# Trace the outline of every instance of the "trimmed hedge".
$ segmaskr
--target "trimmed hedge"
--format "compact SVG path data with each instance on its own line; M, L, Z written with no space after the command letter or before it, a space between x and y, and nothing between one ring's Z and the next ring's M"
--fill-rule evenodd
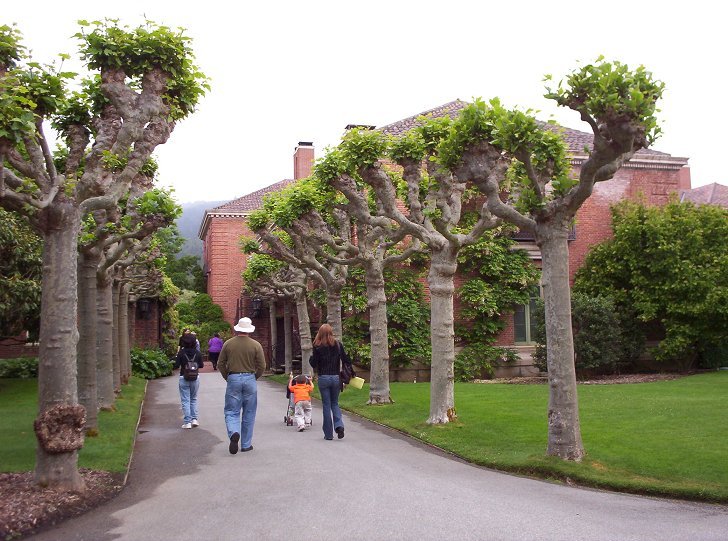
M37 378L38 372L38 358L29 357L27 358L23 358L0 360L0 378L4 378L9 379L13 378L22 379L30 379Z

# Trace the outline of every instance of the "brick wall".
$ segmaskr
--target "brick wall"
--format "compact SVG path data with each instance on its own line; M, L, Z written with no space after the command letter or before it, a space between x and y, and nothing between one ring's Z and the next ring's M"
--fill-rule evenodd
M247 257L240 248L240 239L243 235L252 236L244 217L212 217L205 238L206 263L209 271L207 279L207 292L212 298L213 302L221 306L225 319L233 325L237 323L236 316L237 304L241 294L243 283L241 274L245 268Z
M671 194L676 193L685 182L685 168L672 170L646 169L624 167L618 171L614 179L596 184L592 194L577 212L576 221L576 240L569 242L569 258L570 274L572 281L576 272L584 263L586 256L591 248L612 236L610 207L622 200L643 198L649 205L663 205L667 203Z
M150 303L150 312L143 317L137 308L133 322L133 332L132 336L131 347L150 348L159 348L161 343L160 324L159 320L160 316L159 303L154 300ZM131 319L129 324L132 325Z
M38 348L37 344L25 343L26 335L22 335L17 337L11 338L4 340L0 340L0 359L8 359L26 357L37 357L38 353Z

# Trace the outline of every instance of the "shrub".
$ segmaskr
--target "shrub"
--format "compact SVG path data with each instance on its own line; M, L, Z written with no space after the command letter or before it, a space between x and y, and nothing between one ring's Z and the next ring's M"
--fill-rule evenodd
M631 364L639 357L644 339L636 321L617 309L613 300L605 296L594 297L575 292L572 296L572 324L574 335L575 364L577 371L594 371L602 373L619 373L621 368ZM533 355L536 366L543 371L547 371L546 348L546 337L543 307L543 302L539 302L535 311L536 325L535 339L537 343L536 350Z
M38 372L38 359L30 357L26 358L9 359L0 361L0 378L7 378L30 379L37 378Z
M717 345L711 345L705 346L703 351L701 352L699 364L700 368L711 369L723 367L728 367L728 346L724 344Z
M137 376L147 379L152 379L172 375L173 362L168 359L164 352L158 349L147 349L133 348L131 351L132 369L132 373Z
M511 349L477 343L465 346L455 357L454 368L455 380L463 382L492 377L494 373L493 365L500 361L512 362L516 360L516 353Z

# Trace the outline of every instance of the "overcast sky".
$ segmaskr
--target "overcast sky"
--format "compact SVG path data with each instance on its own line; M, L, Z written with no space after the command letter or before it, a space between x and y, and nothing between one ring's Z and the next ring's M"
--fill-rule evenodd
M723 171L726 82L725 56L728 51L728 33L718 3L699 0L684 3L613 0L609 2L567 1L372 0L361 2L310 0L303 2L140 1L111 2L71 0L49 4L26 1L4 2L0 24L17 23L36 61L52 61L56 52L75 52L78 19L118 18L131 26L140 23L144 15L157 23L187 28L200 67L211 79L212 89L200 104L197 112L177 126L169 141L157 150L160 184L172 187L179 202L233 199L292 176L294 149L298 141L313 141L317 157L339 142L346 124L384 125L457 99L500 97L507 106L537 109L542 120L553 118L567 127L589 131L575 113L558 109L543 97L543 75L549 73L559 80L582 62L591 62L601 54L634 67L642 64L667 85L661 108L663 135L652 148L690 159L693 187L715 182L728 184L728 175Z

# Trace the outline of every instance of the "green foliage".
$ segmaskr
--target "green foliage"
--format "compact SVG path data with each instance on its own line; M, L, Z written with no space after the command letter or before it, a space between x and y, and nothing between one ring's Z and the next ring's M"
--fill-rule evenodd
M143 349L134 347L131 351L132 373L136 376L147 379L154 379L171 375L173 364L164 352L158 349Z
M264 209L260 209L252 212L251 213L248 218L248 225L252 231L259 231L268 227L270 222L268 213Z
M0 66L10 69L14 67L17 63L25 55L25 49L21 43L21 39L22 35L18 28L13 24L12 26L4 25L0 25Z
M23 379L30 379L37 378L38 372L38 358L18 358L16 359L0 359L0 379L4 378L8 379L12 378Z
M405 161L410 161L419 162L424 158L426 150L425 142L420 130L411 130L399 137L391 137L390 144L388 152L389 157L398 163Z
M208 294L202 293L198 293L193 296L190 302L181 302L177 303L176 307L179 314L179 329L185 328L189 328L197 333L197 337L200 342L201 348L205 350L208 340L213 336L215 332L221 333L221 337L229 337L231 332L230 325L224 318L223 312L220 306L212 302L212 298Z
M345 135L339 148L341 149L340 154L343 163L346 167L345 171L353 171L361 167L371 166L377 163L383 156L387 148L387 139L380 131L356 129L352 129ZM328 152L334 156L340 155L337 152Z
M325 156L317 161L314 167L314 175L324 183L328 183L345 173L354 173L350 163L348 163L349 156L345 155L341 147L331 149L327 149Z
M286 264L265 254L254 254L248 258L247 266L243 274L243 278L246 284L256 281L264 277L271 276L282 269L286 268Z
M169 301L173 305L180 290L190 290L198 292L204 292L206 287L204 274L198 256L178 256L184 243L184 239L180 236L178 227L174 224L165 228L160 229L155 232L156 245L161 249L162 256L160 260L162 269L171 282L177 289L174 300ZM175 202L171 201L175 207L168 209L175 213L178 208Z
M604 295L594 297L575 291L571 298L575 359L576 371L603 374L614 374L630 368L638 359L644 345L644 336L639 328L634 326L634 321L629 318L616 306L613 299ZM530 316L536 320L536 332L534 338L537 344L534 359L536 365L543 371L547 371L546 334L543 302L539 301L535 312Z
M0 336L16 336L27 330L32 338L38 336L39 327L42 263L42 241L21 216L0 208Z
M658 110L655 103L661 98L665 84L654 79L651 73L641 66L634 70L617 61L607 63L601 55L594 63L586 65L574 71L566 77L566 82L560 81L557 88L547 87L545 97L555 100L559 105L568 107L596 119L599 124L605 124L611 127L626 122L632 122L650 145L661 133L655 114ZM547 75L545 80L551 80L551 76Z
M529 177L526 162L531 170L542 182L550 181L553 188L549 198L564 196L578 181L572 178L567 146L560 133L542 128L530 111L506 110L496 97L487 104L479 98L465 107L442 138L438 148L438 160L444 167L453 168L459 163L465 151L481 143L489 144L505 153L514 160L507 174L507 185L511 187L512 194L518 196L518 209L525 212L532 212L542 207L545 201L537 196L532 185L534 179Z
M310 177L289 185L279 192L272 192L264 197L262 211L268 215L264 222L259 215L249 217L249 225L253 231L260 229L262 224L267 225L268 220L279 227L286 228L290 227L296 219L310 211L319 212L323 216L330 207L334 194L330 187L315 177Z
M83 30L75 35L82 43L82 56L91 70L112 69L120 69L130 78L139 80L146 74L156 69L160 69L168 75L167 87L164 98L171 110L171 117L176 120L183 118L192 113L199 100L210 87L207 79L194 64L194 55L190 47L190 38L184 35L183 29L173 30L165 26L160 26L150 21L135 29L119 25L117 20L108 19L89 23L85 21L78 21ZM90 28L88 34L83 28Z
M455 380L461 382L471 381L478 379L489 378L493 376L495 364L506 362L514 362L518 359L516 352L508 348L493 346L481 342L467 345L456 355L454 365Z
M728 337L728 210L712 205L695 206L690 203L679 203L674 200L663 207L649 207L633 202L623 202L613 209L614 238L594 248L575 278L575 290L594 295L610 295L618 307L636 315L635 327L640 322L657 322L664 329L665 337L653 353L657 360L675 359L683 360L687 366L702 349L724 343Z
M385 292L387 299L387 312L390 362L391 366L406 366L415 361L430 363L429 307L424 298L424 287L419 280L420 272L413 268L405 266L395 268L388 268L384 270ZM345 346L353 361L368 367L371 359L366 290L363 276L364 272L361 268L350 268L346 286L342 292L343 317L342 321ZM311 296L316 298L316 291Z
M134 199L133 203L143 217L156 216L161 216L170 221L179 217L182 213L182 209L171 196L169 190L155 188L145 192L139 197Z
M724 343L720 344L712 344L705 347L700 353L699 365L701 368L710 369L724 367L728 367L728 344Z
M529 291L538 283L540 272L530 261L526 252L512 249L515 242L501 231L491 230L481 237L477 243L463 248L458 257L460 271L469 277L458 289L456 293L461 302L460 319L456 326L456 335L462 342L462 348L455 358L455 374L458 381L466 381L470 379L492 375L494 365L498 360L513 360L513 352L493 345L504 326L502 316L511 312L515 305L529 303Z

